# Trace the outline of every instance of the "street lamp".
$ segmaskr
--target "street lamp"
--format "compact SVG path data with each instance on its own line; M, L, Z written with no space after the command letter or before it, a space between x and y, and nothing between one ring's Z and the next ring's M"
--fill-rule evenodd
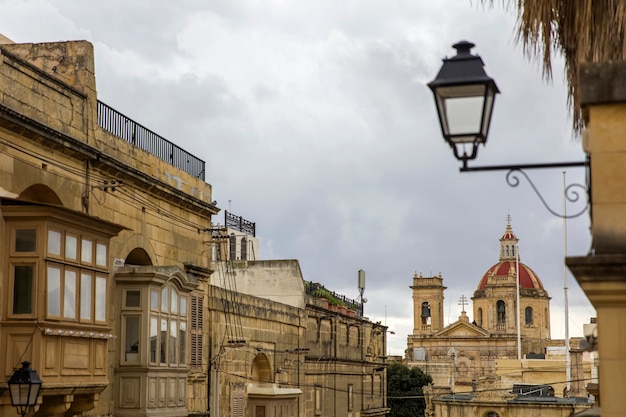
M548 163L540 163L468 167L468 161L476 158L479 144L486 144L495 98L499 91L494 80L485 73L482 59L469 51L476 45L467 41L460 41L452 46L458 51L454 57L443 59L443 64L437 76L428 86L433 91L443 137L453 149L454 156L463 163L460 172L507 170L506 180L509 186L516 187L521 183L515 174L520 174L524 176L547 209L555 216L563 218L572 218L580 216L587 210L587 206L575 214L559 214L550 208L524 170L525 169L561 168L570 167L589 167L589 158L583 161ZM578 202L579 194L571 188L577 187L587 191L587 201L590 200L590 190L579 184L571 184L565 188L565 196L569 202Z
M428 84L434 95L443 136L453 149L455 157L463 162L463 167L467 167L467 161L477 156L478 145L486 143L491 119L495 96L499 91L493 79L485 73L483 61L479 56L471 54L470 50L476 45L467 41L461 41L453 45L458 54L451 58L444 58L442 66L436 78ZM468 155L467 149L468 146L472 147Z
M17 412L23 416L27 413L28 409L33 407L36 403L37 399L42 383L36 371L30 368L30 362L24 361L22 364L22 368L15 371L8 382L9 389L12 405L17 408Z

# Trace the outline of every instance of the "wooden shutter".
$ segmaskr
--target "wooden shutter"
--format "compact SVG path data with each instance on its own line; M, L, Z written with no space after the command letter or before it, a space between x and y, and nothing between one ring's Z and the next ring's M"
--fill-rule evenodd
M204 299L202 294L191 294L191 327L190 332L191 342L190 363L192 368L202 368L203 336L203 303Z

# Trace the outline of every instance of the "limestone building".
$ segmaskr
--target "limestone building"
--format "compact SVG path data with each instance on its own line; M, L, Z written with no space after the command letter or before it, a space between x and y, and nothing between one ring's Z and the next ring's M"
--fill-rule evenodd
M224 261L217 265L211 279L213 296L209 307L210 327L211 386L219 388L219 394L212 397L220 402L213 407L223 415L236 415L237 404L242 404L250 417L290 415L311 416L385 416L389 410L386 405L386 327L362 317L362 304L338 294L323 290L337 305L329 304L328 299L319 297L321 285L305 281L297 260L257 260L253 261ZM228 288L237 288L237 293L231 292Z
M208 410L208 364L201 348L204 335L201 307L207 294L211 262L205 242L218 208L211 202L211 186L205 182L204 162L97 100L92 44L82 41L53 43L0 45L0 236L2 240L0 255L0 374L5 382L22 361L29 361L44 382L34 411L40 416L107 415L123 416L152 415L184 416ZM17 415L3 389L0 404L1 416Z
M552 341L550 335L550 298L537 274L519 259L518 240L508 219L505 231L499 241L498 262L488 268L479 280L472 297L473 305L473 319L469 318L464 308L458 320L444 327L443 317L444 293L443 276L424 277L415 273L412 288L414 312L414 331L408 338L407 358L409 365L418 365L431 375L436 385L474 386L482 378L494 374L497 359L514 359L518 358L517 328L519 319L521 346L521 357L528 355L541 357L549 346L563 345L563 341ZM520 293L518 310L516 293L518 285Z
M255 224L226 212L223 226L212 220L219 211L205 176L205 162L102 102L97 97L92 45L84 41L16 45L0 38L0 288L0 416L18 416L9 399L6 382L23 361L29 361L44 383L31 414L41 417L207 416L264 417L336 415L385 415L385 328L347 310L338 311L322 305L309 293L297 261L259 261Z

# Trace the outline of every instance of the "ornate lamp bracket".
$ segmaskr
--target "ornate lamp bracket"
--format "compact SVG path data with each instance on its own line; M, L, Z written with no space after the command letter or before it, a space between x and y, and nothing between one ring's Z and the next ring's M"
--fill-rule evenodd
M506 181L509 186L514 188L520 185L520 180L518 174L523 175L530 185L546 209L552 214L557 217L565 219L572 219L578 217L587 211L589 206L588 201L581 210L573 214L566 214L557 212L550 207L545 200L529 176L521 169L510 169L506 175ZM579 202L581 194L577 189L581 189L583 194L587 194L587 189L584 185L577 183L573 183L566 186L564 192L564 196L566 200L572 203Z

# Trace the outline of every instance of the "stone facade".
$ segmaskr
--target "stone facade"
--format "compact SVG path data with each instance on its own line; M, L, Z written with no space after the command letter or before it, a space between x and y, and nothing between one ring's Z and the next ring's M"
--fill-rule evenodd
M33 413L38 417L59 416L220 416L253 417L347 415L386 415L386 328L345 310L337 311L309 296L297 261L257 261L258 244L252 223L226 221L224 228L211 221L219 211L211 197L212 187L204 181L204 163L175 146L162 138L141 136L140 126L97 100L92 45L85 41L35 44L16 44L0 39L0 302L0 373L6 382L22 361L29 361L44 382ZM0 416L17 416L4 383L0 385Z
M407 364L419 366L432 376L435 385L456 386L457 390L471 390L486 377L495 375L497 359L517 359L517 322L520 321L521 355L532 354L544 354L548 346L563 346L563 341L554 341L550 339L549 311L549 296L540 280L531 268L519 261L517 250L518 239L513 232L509 221L500 242L499 262L489 268L481 278L473 295L473 322L463 310L457 321L445 327L443 321L444 286L442 276L426 277L416 273L411 286L414 305L414 330L407 340ZM519 268L520 302L519 319L517 319L516 277Z
M564 341L550 339L549 296L535 272L519 260L518 239L511 228L510 219L500 240L499 261L481 277L472 298L474 315L472 323L464 310L456 322L442 327L444 289L442 276L424 277L416 273L413 278L414 322L414 334L408 336L407 363L411 366L418 366L433 377L433 385L425 389L427 416L448 417L476 416L485 417L526 416L567 416L574 412L590 409L591 405L582 386L583 381L590 381L593 357L572 346L572 374L570 392L566 392L566 366ZM510 392L516 384L526 386L533 392L539 386L549 387L550 395L515 395ZM519 287L519 308L516 294ZM519 322L519 347L517 332Z
M211 259L206 254L201 231L211 227L211 216L219 211L211 202L211 185L99 127L99 114L91 43L81 41L44 44L2 44L0 62L0 235L3 241L0 263L1 308L0 313L0 350L8 353L0 364L0 372L6 381L21 360L30 360L44 382L36 415L43 416L72 415L186 415L195 408L207 410L206 360L192 368L189 350L193 300L205 298ZM0 404L1 415L14 415L6 392ZM187 404L188 392L198 392L197 403ZM197 380L204 388L196 389Z
M309 295L297 260L262 260L258 261L217 262L211 281L215 287L213 294L228 292L228 288L237 288L238 292L234 297L272 309L289 312L275 321L270 319L274 313L264 311L259 307L233 311L227 321L224 306L211 309L214 318L211 330L213 357L218 357L221 351L226 357L236 357L242 364L234 368L251 370L265 362L266 371L261 379L253 373L240 373L236 391L225 392L225 385L220 378L220 415L231 415L233 398L238 395L249 410L249 416L277 416L291 410L298 410L298 415L310 417L317 416L385 416L389 410L386 406L386 327L356 315L354 311L329 305L326 299L320 299ZM224 369L232 369L232 360L224 362ZM229 304L217 301L217 307ZM220 377L212 373L212 382ZM226 376L236 371L225 371ZM267 315L268 320L259 319Z
M626 357L624 329L626 325L626 195L624 188L626 184L626 145L623 139L626 128L626 62L581 63L579 83L585 126L583 137L583 149L589 155L590 165L589 183L592 243L593 247L588 256L568 257L566 263L597 311L597 345L599 360L599 403L603 417L614 417L626 415L626 404L623 400L623 379L626 372ZM596 335L589 335L592 340Z

